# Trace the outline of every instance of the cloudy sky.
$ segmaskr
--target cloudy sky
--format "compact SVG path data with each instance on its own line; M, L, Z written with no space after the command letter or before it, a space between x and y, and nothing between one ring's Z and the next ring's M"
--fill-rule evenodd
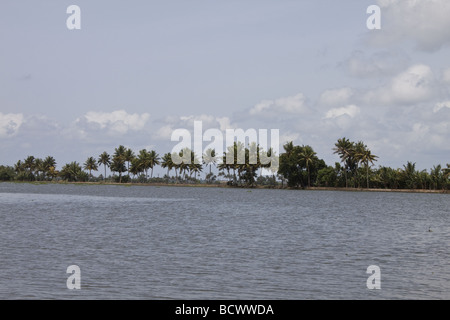
M11 165L29 155L37 157L54 156L60 166L74 160L83 163L88 156L97 156L104 151L112 152L120 143L137 151L144 148L157 150L161 154L170 151L177 143L170 140L173 130L180 128L192 129L194 120L202 120L204 128L280 129L280 145L291 140L296 144L310 144L329 165L340 159L331 151L337 139L345 136L353 141L363 140L379 159L377 165L401 167L408 161L414 161L420 170L450 161L450 0L243 0L97 1L3 0L0 7L0 164ZM373 3L381 7L381 30L369 30L366 25L368 7ZM81 7L81 30L69 30L66 25L68 6L73 4Z

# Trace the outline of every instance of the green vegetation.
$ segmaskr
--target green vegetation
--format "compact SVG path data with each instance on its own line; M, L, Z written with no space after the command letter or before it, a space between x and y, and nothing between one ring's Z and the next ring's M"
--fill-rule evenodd
M337 141L332 149L341 159L332 166L327 165L324 160L319 158L313 148L308 145L296 146L290 141L283 146L284 152L277 156L271 149L264 151L254 142L245 147L240 141L229 147L221 156L212 149L205 150L202 163L194 152L187 148L177 153L166 153L161 158L156 151L143 149L136 154L122 145L116 148L111 156L106 150L97 157L88 157L82 166L76 161L62 165L60 172L56 168L56 160L50 156L43 159L27 156L24 160L20 160L13 166L0 166L0 181L18 181L41 182L49 181L70 182L162 183L181 184L220 184L219 178L226 181L227 185L248 187L261 186L271 188L279 187L300 188L317 187L340 188L449 190L450 186L450 164L433 166L429 171L416 169L416 164L408 161L402 168L395 169L383 166L373 168L378 158L362 141L353 142L344 137ZM153 172L156 165L168 170L163 178L153 177ZM278 171L270 166L270 160L278 166ZM104 172L98 176L93 173L99 170ZM111 171L112 175L107 178L107 168ZM199 177L205 168L204 178ZM272 174L262 175L263 170Z

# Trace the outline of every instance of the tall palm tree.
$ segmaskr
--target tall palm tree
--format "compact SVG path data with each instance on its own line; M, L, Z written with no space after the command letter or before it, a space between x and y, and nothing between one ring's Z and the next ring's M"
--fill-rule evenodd
M288 158L292 153L293 153L295 148L294 147L293 141L291 141L287 142L287 143L283 145L283 147Z
M35 160L34 156L28 156L24 161L23 165L28 174L28 179L33 180L34 177L33 172L35 168Z
M355 158L360 162L365 164L366 168L366 176L367 188L369 188L369 168L370 170L369 162L373 165L376 160L378 156L372 154L369 148L365 145L361 147L358 142L355 148Z
M139 159L139 158L134 157L131 161L131 165L129 169L129 173L131 173L135 176L143 172L142 164Z
M445 178L449 178L450 176L450 164L446 164L447 166L447 168L442 169L443 173Z
M160 159L159 154L156 153L156 151L152 150L149 153L149 166L151 170L151 179L153 175L153 171L154 167L155 166L160 164Z
M112 170L119 173L119 183L123 182L122 181L122 173L128 170L125 166L126 158L126 153L127 149L122 145L119 145L119 147L114 149L116 150L115 151L112 160L111 166L111 170Z
M162 168L167 168L167 175L169 178L170 171L174 166L174 164L172 160L171 154L170 153L166 153L162 158L161 164Z
M311 185L310 180L310 169L311 165L313 165L316 160L317 159L316 154L311 146L307 145L308 146L302 146L299 155L300 162L301 160L307 169L308 179L308 187L312 186Z
M178 172L180 169L181 163L177 162L179 161L174 161L174 159L179 159L179 154L175 152L174 152L170 154L170 160L173 165L171 166L175 169L176 183L178 183Z
M14 164L14 169L17 174L21 173L24 169L24 163L20 160L19 159L15 165Z
M209 165L209 177L213 176L212 175L212 165L217 163L218 157L217 157L215 149L214 149L208 148L203 155L203 162L205 165Z
M403 177L405 184L406 188L413 189L416 187L417 177L417 172L415 166L416 164L409 161L408 161L406 165L402 166L404 167L402 174L403 172Z
M44 172L43 161L42 159L38 158L36 158L34 162L34 168L36 175L36 177L38 181L42 179L41 178L40 172Z
M151 164L151 159L150 152L149 152L145 149L141 149L143 150L140 150L138 155L137 157L140 164L140 166L145 173L145 178L148 179L148 169L150 168Z
M127 163L127 170L129 174L130 169L130 165L131 161L135 158L135 155L133 151L129 148L127 149L126 149L123 155L124 159Z
M56 165L56 161L52 156L48 156L44 159L43 164L44 172L44 176L51 176L50 173L52 171L54 172Z
M347 176L348 166L349 168L348 161L351 156L351 152L353 144L350 140L344 137L340 139L339 138L333 149L335 154L337 153L340 157L345 169L345 171L344 169L346 189L348 186L348 181Z
M227 151L225 155L225 158L227 166L233 170L233 183L237 183L236 170L239 170L239 168L241 164L245 164L245 145L240 141L236 142L234 142L233 145L227 147Z
M98 169L98 165L96 159L93 157L89 157L84 164L84 169L89 171L89 177L92 178L92 170L97 171Z
M123 182L122 181L122 173L125 172L126 172L125 162L123 158L123 157L118 156L114 156L110 165L111 171L120 173L119 174L119 183Z
M106 178L106 167L111 165L111 159L109 154L105 151L100 155L98 160L98 164L103 164L104 166L104 170L105 176L104 174L103 180L107 179Z

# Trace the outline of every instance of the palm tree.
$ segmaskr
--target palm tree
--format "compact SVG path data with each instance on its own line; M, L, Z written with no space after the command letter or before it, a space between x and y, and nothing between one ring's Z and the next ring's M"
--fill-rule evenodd
M240 141L236 142L234 142L233 145L227 147L227 151L225 155L225 158L227 166L233 170L233 182L235 185L237 181L236 174L236 170L239 170L239 168L241 164L245 164L245 148L244 144Z
M125 166L126 156L127 149L122 145L121 145L117 148L115 148L115 153L114 153L111 165L111 170L119 173L119 183L123 182L122 181L122 173L128 170Z
M180 169L181 163L177 162L179 161L174 161L174 159L178 159L180 158L178 153L174 152L171 154L170 155L170 160L173 165L173 167L175 170L176 179L176 183L178 183L178 170ZM180 172L181 174L181 171Z
M162 158L161 160L162 160L161 164L162 168L167 168L167 176L169 177L170 170L174 167L174 162L173 164L172 158L170 153L166 153Z
M80 165L76 162L71 162L71 163L64 165L60 173L60 175L64 180L71 181L82 181L86 180L86 173L82 171L82 169Z
M445 178L448 179L450 176L450 164L446 164L447 166L447 168L442 169L443 173Z
M56 165L56 161L52 156L48 156L44 159L43 164L44 172L44 176L51 176L50 173L52 171L54 172ZM53 169L53 170L51 169L52 167Z
M347 176L348 166L349 168L348 161L351 156L351 152L353 144L350 140L344 137L345 138L338 139L337 143L335 143L335 147L333 148L334 152L334 154L339 154L341 161L344 165L345 169L344 173L345 175L345 181L346 189L348 186L348 181Z
M97 161L93 158L95 157L89 157L84 164L84 168L85 170L89 170L89 177L92 178L92 173L91 175L92 170L97 171L98 169Z
M129 173L131 173L135 176L143 172L143 169L141 163L138 158L133 158L131 161L131 165L129 169Z
M416 187L417 177L417 172L415 168L415 163L408 161L406 165L404 165L403 176L406 188L413 189Z
M98 164L103 164L104 166L104 170L105 176L104 174L103 180L107 179L106 178L106 167L109 166L110 166L111 162L110 155L105 151L100 155L98 160Z
M160 163L160 158L156 151L152 150L149 153L149 166L151 170L151 179L153 174L153 169L155 165L159 165Z
M34 168L36 175L38 181L42 180L41 179L40 173L41 171L44 172L43 164L43 160L39 158L36 158L34 162Z
M288 158L294 151L294 146L293 141L290 141L283 145L283 147Z
M203 162L205 165L209 165L209 177L213 176L212 175L212 167L213 163L215 165L218 159L215 149L212 149L210 148L206 150L203 156Z
M35 160L34 156L28 156L24 161L23 165L26 171L27 169L28 173L28 177L31 181L33 178L33 173L32 173L35 168Z
M139 151L138 159L140 167L144 172L145 170L145 178L148 179L148 169L150 168L151 162L150 153L145 149L143 149Z
M438 166L433 166L433 167L430 171L430 176L432 183L433 181L433 186L435 190L439 188L439 186L443 181L443 177L442 170L443 172L441 165L436 165Z
M302 146L300 151L299 156L300 161L302 161L307 169L308 177L308 187L310 187L311 186L310 181L310 169L311 165L313 165L317 158L316 156L316 152L314 152L313 148L307 145L308 146Z
M14 169L17 174L21 173L24 169L24 164L21 160L17 160L19 161L14 165Z
M178 154L174 154L172 155L172 159L174 159L174 156L182 162L175 166L179 169L180 175L183 179L184 176L184 180L187 180L187 176L186 172L191 170L190 165L193 163L194 159L193 151L189 148L188 149L187 147L180 150Z
M119 183L123 182L122 181L122 173L125 172L126 172L125 162L123 159L123 157L117 156L116 156L112 159L111 166L110 164L111 171L118 172L119 174Z
M366 145L362 145L361 147L359 143L356 145L355 152L355 159L356 159L360 162L365 164L366 168L366 172L367 188L369 188L369 161L373 166L374 160L375 162L378 157L378 156L372 154L370 150L368 149Z
M127 163L127 170L129 174L130 169L130 165L131 161L135 158L134 152L129 148L127 149L126 149L123 155L124 159Z

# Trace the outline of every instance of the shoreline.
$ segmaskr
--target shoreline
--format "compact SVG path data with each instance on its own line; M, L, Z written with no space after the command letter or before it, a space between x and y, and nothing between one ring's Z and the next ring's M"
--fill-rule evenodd
M133 186L169 187L173 187L214 188L245 189L263 189L286 190L309 191L331 191L354 192L389 192L412 193L448 194L450 194L450 190L411 189L400 189L360 188L330 187L312 187L298 188L261 186L230 186L225 183L227 182L211 184L171 183L156 182L146 183L127 183L105 182L69 182L61 181L57 182L53 181L36 181L32 182L26 181L2 181L1 183L25 183L37 185L51 184L58 185L66 185L70 184L79 185L111 185L128 187Z

